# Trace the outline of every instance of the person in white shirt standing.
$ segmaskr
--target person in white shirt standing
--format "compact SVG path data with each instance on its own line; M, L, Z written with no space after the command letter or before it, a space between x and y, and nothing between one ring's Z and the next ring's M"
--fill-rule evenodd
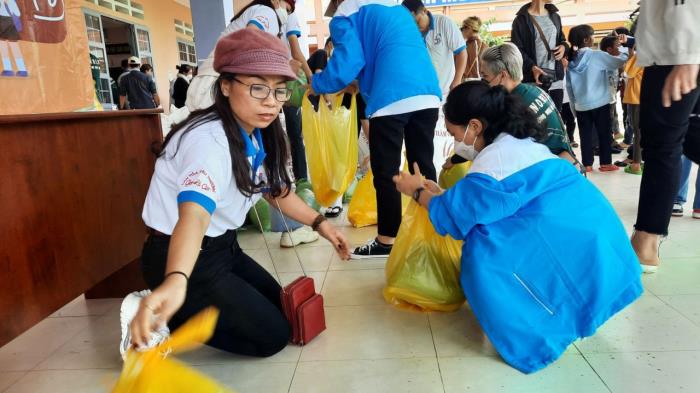
M278 38L255 29L242 29L219 40L216 47L213 68L219 75L213 86L214 105L192 113L185 122L176 125L158 150L158 156L144 206L143 217L149 233L141 255L142 273L151 291L130 294L123 302L121 310L122 340L120 349L123 353L132 347L140 349L152 347L167 337L169 328L177 328L205 307L214 306L221 311L216 328L207 344L224 351L251 356L266 357L281 351L289 342L290 326L283 313L280 301L281 286L266 270L240 249L236 230L242 226L249 211L261 197L293 219L310 226L334 246L341 259L349 259L348 243L344 235L291 191L292 182L286 169L287 152L285 138L278 116L282 105L291 95L285 83L295 78L289 63L288 50ZM154 321L161 325L154 333Z
M465 70L467 61L466 46L459 28L451 19L443 15L434 15L426 9L421 0L404 0L402 5L410 11L416 21L417 25L425 40L433 64L437 73L443 97L447 97L451 89L460 84Z

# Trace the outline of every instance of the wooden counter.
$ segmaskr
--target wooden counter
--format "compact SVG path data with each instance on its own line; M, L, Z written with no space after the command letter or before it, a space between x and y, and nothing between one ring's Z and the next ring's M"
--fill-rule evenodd
M139 287L143 285L134 263L138 259L145 234L141 211L156 159L150 150L152 143L162 140L159 110L133 110L129 111L66 113L7 116L0 117L0 347L81 294L101 283L99 293L110 294L110 275L118 271L128 271L127 280L133 286ZM123 282L114 283L114 294L124 293Z

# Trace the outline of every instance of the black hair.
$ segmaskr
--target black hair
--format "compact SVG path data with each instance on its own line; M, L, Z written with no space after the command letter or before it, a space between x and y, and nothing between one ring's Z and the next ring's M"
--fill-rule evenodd
M627 35L631 35L631 33L629 29L623 26L619 26L621 27L617 27L613 30L616 34L620 35L621 34Z
M549 135L546 129L539 124L535 115L521 100L519 96L508 93L506 89L501 86L490 87L485 81L467 81L454 88L449 94L443 109L446 120L453 124L466 126L471 119L479 119L484 126L483 137L486 145L491 144L500 133L506 133L518 139L532 138L539 143L547 139Z
M604 36L600 42L599 47L600 51L607 51L607 49L612 48L613 48L619 37L615 36L605 36L605 38Z
M153 69L153 67L149 64L143 64L142 66L141 64L140 70L141 72L146 73L148 71L152 71Z
M185 75L189 73L192 68L190 65L186 64L182 64L178 66L176 66L176 68L180 73L185 74Z
M334 44L331 36L329 36L326 40L324 45L324 49L329 44Z
M415 13L417 13L425 9L425 6L421 0L404 0L402 3L403 6L407 8L410 12Z
M589 25L576 25L570 30L568 36L568 40L571 44L571 48L568 54L568 59L570 62L575 60L579 49L585 47L585 40L592 37L594 33L594 29Z
M121 65L122 69L126 69L130 67L129 66L128 59L122 59L121 61Z
M253 6L257 5L261 5L266 6L272 9L276 13L275 8L271 0L254 0L247 5L234 15L230 22L232 22L237 19L248 9ZM278 24L279 31L278 38L282 38L282 25L281 21L277 15L276 17Z
M165 148L171 142L173 138L177 138L177 147L173 156L177 153L183 138L197 127L208 122L221 121L228 141L232 165L232 173L238 189L244 196L249 197L260 190L265 185L261 183L255 184L251 178L251 166L245 154L245 143L227 97L223 95L220 85L222 80L233 81L236 75L229 73L222 73L214 84L212 92L215 98L214 104L208 108L192 112L183 122L174 125L172 129L160 146L155 145L153 150L157 157L165 156ZM291 188L292 182L286 167L288 156L285 135L279 119L277 117L269 126L261 130L263 144L266 154L264 165L270 191L272 197L286 196Z

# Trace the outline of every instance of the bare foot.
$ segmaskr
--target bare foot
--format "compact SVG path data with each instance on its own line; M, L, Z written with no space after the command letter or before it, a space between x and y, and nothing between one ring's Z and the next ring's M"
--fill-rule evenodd
M659 235L637 230L633 234L631 238L631 244L640 261L640 264L650 266L658 266L660 263L658 248L659 250Z

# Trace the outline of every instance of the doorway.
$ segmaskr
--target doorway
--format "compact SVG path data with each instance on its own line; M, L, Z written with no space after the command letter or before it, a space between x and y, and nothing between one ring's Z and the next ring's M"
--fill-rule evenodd
M105 109L118 109L119 96L118 89L119 76L126 70L121 66L132 56L140 57L141 64L153 64L153 59L151 51L150 34L145 27L132 24L88 10L84 10L91 60L93 64L93 76L95 82L97 97Z

